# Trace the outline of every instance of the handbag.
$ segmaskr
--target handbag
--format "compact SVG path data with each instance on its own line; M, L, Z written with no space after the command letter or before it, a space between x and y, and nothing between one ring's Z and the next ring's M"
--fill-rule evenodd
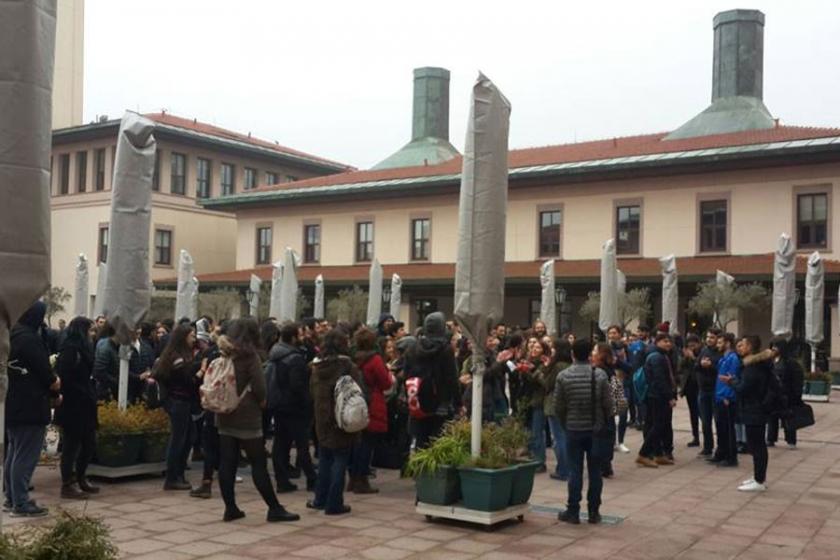
M793 429L800 429L815 425L815 419L813 410L811 406L805 403L801 403L792 407L792 413L791 417L786 419L785 422L786 426Z

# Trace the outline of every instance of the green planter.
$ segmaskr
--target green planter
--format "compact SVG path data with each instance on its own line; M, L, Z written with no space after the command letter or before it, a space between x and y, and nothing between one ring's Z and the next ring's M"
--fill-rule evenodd
M810 380L806 382L806 394L817 395L829 395L830 393L831 387L826 381L818 380Z
M510 505L519 505L527 503L529 499L533 489L535 475L540 463L536 461L530 461L516 465L516 470L513 478L510 502Z
M840 385L840 372L832 372L832 385Z
M504 509L509 505L513 483L518 468L516 465L499 469L487 469L468 467L458 467L464 508L482 511L496 511Z
M165 461L167 447L170 434L163 432L157 433L148 433L143 435L143 444L140 456L140 462L145 463L157 463Z
M419 502L436 505L449 505L458 501L461 497L459 471L454 467L446 466L431 474L424 474L417 476L415 480L416 484L417 499Z
M141 434L108 434L97 437L96 456L96 464L108 467L121 467L133 465L139 462L144 442L144 436Z

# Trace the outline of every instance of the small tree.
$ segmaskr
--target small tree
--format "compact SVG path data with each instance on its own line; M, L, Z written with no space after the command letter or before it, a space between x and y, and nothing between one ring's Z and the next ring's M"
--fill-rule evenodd
M231 318L234 309L241 305L241 297L240 292L233 288L218 288L205 293L199 293L199 315L208 315L218 322L224 320Z
M64 288L57 286L50 286L44 294L43 299L47 307L46 314L47 321L50 326L53 315L66 312L65 304L73 297Z
M347 289L339 291L338 296L327 303L326 310L327 319L334 323L340 321L365 321L367 313L368 294L362 290L358 286L354 285L352 289Z
M624 326L636 319L640 322L645 322L651 314L650 290L646 288L638 288L627 291L625 294L618 293L618 304L619 318L623 326ZM579 315L584 319L590 322L597 322L600 314L600 292L593 291L588 294L587 298L580 308Z
M770 304L768 290L759 283L718 285L715 281L709 281L698 285L698 292L688 303L688 311L702 317L707 317L713 319L715 326L722 329L726 329L727 325L737 319L739 312L759 309Z
M264 282L261 289L260 294L259 310L258 313L260 318L268 318L270 313L271 291L271 282ZM303 293L302 289L298 288L296 303L296 315L295 319L299 320L306 315L311 306L309 299ZM275 321L280 318L274 317Z

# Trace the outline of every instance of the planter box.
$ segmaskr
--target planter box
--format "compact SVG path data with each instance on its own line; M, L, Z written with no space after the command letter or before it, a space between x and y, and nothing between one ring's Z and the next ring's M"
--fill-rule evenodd
M524 504L528 502L533 489L535 475L540 463L536 461L531 461L516 465L516 471L512 483L511 498L509 504L512 506Z
M815 395L829 395L831 388L830 384L825 381L819 380L810 380L805 382L804 392L808 394Z
M482 511L497 511L507 508L510 502L513 480L517 470L517 465L500 469L487 469L468 467L459 467L463 504L466 509Z
M96 450L96 458L95 463L108 467L125 467L139 462L144 442L144 434L111 434L98 436Z
M444 467L433 474L426 474L420 475L415 479L416 484L417 500L419 502L435 505L449 505L458 501L461 497L460 482L459 474L457 469L453 467Z
M145 463L157 463L165 461L168 442L170 433L149 433L143 435L143 445L141 449L140 462Z

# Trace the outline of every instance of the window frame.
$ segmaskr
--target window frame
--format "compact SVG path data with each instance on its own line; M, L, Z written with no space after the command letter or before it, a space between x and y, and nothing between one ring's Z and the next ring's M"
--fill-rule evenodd
M248 167L244 167L243 186L243 191L248 191L256 189L258 185L258 171L256 168ZM249 175L251 179L251 184L249 187Z
M613 237L615 241L616 253L617 258L640 258L643 254L643 244L644 240L643 236L644 226L644 206L642 198L635 198L631 199L619 199L613 201L612 223ZM639 207L638 246L636 252L619 252L619 209L628 207Z
M354 262L358 264L368 264L374 261L375 255L375 221L373 217L357 217L354 221ZM370 236L370 241L363 242L370 245L370 259L360 259L360 243L363 243L360 239L360 226L363 224L370 224L371 231Z
M431 262L432 237L432 215L424 212L419 214L413 214L409 216L409 262ZM415 252L415 248L417 240L415 237L415 223L424 220L428 222L426 241L421 240L425 245L425 256L418 257Z
M203 199L210 198L212 193L212 160L202 157L196 157L196 199ZM206 180L202 178L201 169L201 164L206 162ZM201 187L206 186L206 191Z
M696 218L697 222L696 233L696 254L701 255L728 255L730 252L732 231L731 222L731 192L703 192L697 194L696 201ZM726 242L724 249L704 249L703 242L703 203L724 202L726 206L726 217L725 228Z
M187 165L188 159L186 154L174 151L170 153L170 194L181 196L186 196L187 182ZM182 173L181 175L176 175L176 167L179 161L181 162L180 169Z
M308 220L303 222L303 233L302 246L303 248L302 263L307 265L316 264L320 264L321 251L323 243L323 228L320 220ZM310 259L308 254L310 245L308 241L308 232L310 227L318 227L318 233L317 250L316 258Z
M98 225L97 234L97 264L102 263L107 263L107 259L110 243L110 223L104 222ZM103 237L103 231L105 232Z
M161 150L156 148L155 155L154 168L152 182L152 192L160 192L160 180Z
M81 193L87 192L87 167L88 154L87 150L81 150L76 153L76 176L77 180L76 185L76 192Z
M231 163L221 162L220 167L220 191L222 196L231 195L236 194L236 165ZM225 180L225 170L226 168L230 169L230 180L229 189L226 189Z
M255 225L255 266L268 266L272 264L273 244L273 223L266 222L264 223L259 223ZM265 260L260 259L262 247L261 231L268 230L267 256Z
M275 172L271 171L265 171L264 175L265 185L267 186L274 185L279 183L279 174ZM269 177L273 177L273 181L269 181Z
M106 148L97 148L94 153L94 185L93 183L94 192L101 192L105 191L106 167L107 167L106 160Z
M829 183L822 183L820 184L794 186L792 190L792 237L797 251L805 253L809 253L817 250L828 253L832 251L832 223L833 219L832 204L833 184ZM802 196L824 195L826 198L826 241L824 246L812 244L804 245L800 243L799 203Z
M63 153L59 154L58 165L58 196L70 195L70 189L71 153Z
M153 244L154 258L153 265L158 268L174 268L173 260L174 244L174 226L155 225L154 230ZM168 262L164 262L158 258L162 253L159 252L158 237L158 233L167 233L169 242L168 247Z
M536 252L538 260L562 259L563 252L564 230L563 232L564 222L564 206L561 202L557 204L548 204L538 205L536 209ZM550 212L559 212L560 216L560 222L558 225L558 249L556 254L543 253L542 233L543 229L542 224L542 215Z

